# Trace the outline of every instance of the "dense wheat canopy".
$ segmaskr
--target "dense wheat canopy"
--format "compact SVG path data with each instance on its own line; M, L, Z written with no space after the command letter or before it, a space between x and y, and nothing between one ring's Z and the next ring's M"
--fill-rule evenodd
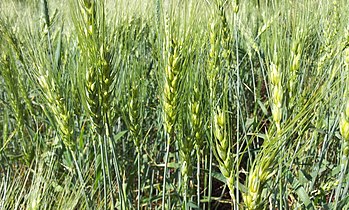
M60 1L46 0L0 0L0 209L245 209L349 209L348 157L349 151L349 8L345 0L309 0L305 1L273 0L143 0L64 0Z

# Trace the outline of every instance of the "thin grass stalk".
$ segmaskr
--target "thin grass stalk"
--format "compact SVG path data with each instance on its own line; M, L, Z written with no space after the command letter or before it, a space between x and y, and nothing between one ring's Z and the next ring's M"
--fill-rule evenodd
M141 155L139 150L137 153L137 172L138 170L137 177L138 175L137 180L138 178L137 182L137 186L138 190L137 195L137 209L139 210L141 207Z
M109 147L111 148L112 154L112 158L113 156L112 162L114 165L114 169L116 176L117 185L119 188L118 192L120 205L120 209L124 210L127 209L126 200L125 195L121 189L120 191L120 186L123 186L122 181L121 174L119 168L120 167L118 162L114 147L112 140L112 138L109 138Z
M209 161L207 163L209 164L208 168L209 170L207 171L209 171L207 175L208 177L208 193L207 195L208 203L207 205L208 209L211 209L211 205L213 205L211 203L212 199L211 201L212 191L212 179L213 175L212 174L213 158L213 148L212 150L210 146L209 153L209 157L208 155ZM204 185L207 186L207 183ZM206 158L207 160L207 157ZM206 168L207 170L207 167Z
M200 171L201 165L201 157L200 152L197 151L196 153L197 157L197 167L196 165L197 169L197 173L196 176L197 182L197 186L196 191L197 201L196 203L199 208L200 206L200 185L201 187L200 182L200 177L201 169Z
M236 94L237 98L236 111L236 156L235 164L236 162L235 175L235 186L232 186L229 188L230 192L230 196L233 198L233 203L232 207L235 209L239 209L240 197L239 195L240 193L239 181L240 177L240 147L241 147L240 142L240 116L242 116L241 112L240 97L240 88L242 83L240 76L240 67L238 41L238 24L239 0L234 0L232 3L234 13L233 16L233 29L234 37L235 45L235 50L229 51L229 61L226 65L229 71L231 67L234 70L237 76L236 85ZM230 49L229 42L225 44L225 48ZM258 52L256 45L252 44L253 48ZM225 35L227 40L230 41L229 35ZM231 195L234 194L233 187L235 187L235 195ZM235 172L230 172L233 173Z

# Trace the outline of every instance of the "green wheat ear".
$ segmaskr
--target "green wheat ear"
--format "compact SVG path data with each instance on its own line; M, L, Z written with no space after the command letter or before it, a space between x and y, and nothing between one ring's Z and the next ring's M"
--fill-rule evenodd
M107 123L112 105L113 85L115 77L115 71L112 66L113 60L112 50L108 43L107 44L108 37L102 37L105 33L106 30L104 20L103 4L92 1L85 0L79 2L80 13L81 19L79 23L78 20L76 24L79 30L80 28L79 44L83 64L81 66L79 78L81 93L83 97L82 102L87 110L94 128L98 134L109 133Z
M48 40L47 49L49 52L47 56L47 60L40 63L36 63L36 75L37 73L36 81L38 85L39 85L46 100L47 101L49 110L52 114L59 132L62 138L64 145L71 151L73 151L75 143L73 140L73 135L72 114L69 110L67 106L66 99L63 93L62 86L57 79L57 75L55 75L54 68L55 68L52 63L52 47L50 31L50 17L48 11L48 5L46 0L42 0L43 13L45 29L45 34Z
M174 142L175 138L175 134L176 124L178 119L179 99L179 83L181 79L181 71L180 73L182 62L182 48L181 44L177 41L172 32L170 26L170 20L167 15L165 22L165 35L164 44L163 59L165 64L165 68L162 73L163 77L162 110L163 124L165 129L166 135L166 150L165 161L164 178L167 174L168 157L170 148L170 144ZM162 202L165 202L166 184L165 178L163 184L163 189Z
M179 93L178 86L180 78L180 68L182 60L181 56L181 46L173 37L171 40L167 40L168 44L167 53L168 51L167 58L167 64L165 68L165 76L164 87L163 100L164 120L166 132L172 136L174 132L175 121L177 120L178 106L178 101Z
M248 210L253 210L260 209L262 204L262 192L267 181L275 174L275 170L272 169L273 161L275 161L276 151L271 145L270 149L266 149L264 153L259 156L259 161L254 164L252 168L250 174L248 175L247 186L247 191L243 195L244 202Z
M282 110L283 98L282 78L282 75L280 69L277 65L278 64L271 63L270 66L270 78L271 88L272 96L271 94L272 100L272 116L277 128L277 132L279 133L281 129Z
M211 117L211 122L213 135L211 137L211 143L216 160L219 164L219 168L227 183L232 200L235 201L235 196L234 192L235 188L235 181L232 154L232 148L230 136L228 132L229 118L227 112L227 102L226 102L228 95L228 73L220 69L229 69L233 66L235 60L234 58L234 54L230 49L231 39L230 32L225 9L224 6L224 2L218 0L218 2L211 18L210 31L210 48L208 57L206 77L209 85L209 94ZM216 96L219 88L222 88L222 99ZM217 21L216 16L220 18ZM220 84L224 84L220 87L218 85Z

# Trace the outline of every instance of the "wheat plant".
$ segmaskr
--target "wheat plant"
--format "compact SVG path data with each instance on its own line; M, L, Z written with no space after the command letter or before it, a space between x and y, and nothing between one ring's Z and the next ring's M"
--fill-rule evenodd
M328 1L244 0L169 1L105 0L24 1L20 0L1 0L0 8L0 209L323 209L348 209L348 137L349 133L348 92L348 41L347 22L349 11L345 0Z

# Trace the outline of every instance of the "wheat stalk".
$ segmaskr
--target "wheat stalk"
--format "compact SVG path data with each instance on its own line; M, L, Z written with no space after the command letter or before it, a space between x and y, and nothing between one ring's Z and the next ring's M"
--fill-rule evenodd
M275 143L275 140L279 140L281 136L281 123L283 111L282 105L283 101L282 74L275 55L273 63L272 61L269 67L269 73L271 93L271 107L273 120L276 126L276 134L271 141L268 137L263 144L263 149L255 161L253 166L250 171L247 182L247 191L243 195L244 202L246 206L249 210L259 209L261 204L262 192L265 184L268 179L273 176L274 172L271 168L275 159L280 143Z
M165 23L165 35L164 52L163 57L166 62L164 74L164 88L162 100L163 118L163 122L167 136L166 148L165 163L163 186L163 195L162 200L164 209L165 196L166 184L167 166L168 162L168 156L171 142L174 140L175 128L176 123L178 116L178 107L179 93L178 87L180 79L180 69L182 62L182 47L172 35L170 30L170 22L167 16Z
M97 52L98 47L93 40L97 33L96 28L96 6L94 1L85 0L82 2L81 0L79 5L84 16L84 29L83 29L85 36L81 41L81 51L85 53L82 54L85 64L85 74L82 74L85 76L83 85L84 93L86 97L83 101L88 110L93 123L94 127L97 131L97 133L101 134L103 125L101 109L101 97L100 97L102 82L100 79L100 75L98 71L98 61L100 60L99 56Z
M230 50L229 44L230 40L228 24L225 13L223 2L218 2L217 6L218 8L218 14L220 21L218 22L214 19L215 11L211 20L210 35L210 49L207 72L207 78L209 85L210 99L211 115L212 113L211 123L213 134L211 144L212 144L213 152L219 164L219 168L222 174L226 179L231 198L235 201L234 190L234 169L233 165L230 140L227 131L228 119L226 111L226 102L224 101L227 96L228 82L227 72L223 72L223 76L219 74L222 67L228 69L229 69L235 59L232 58L233 54ZM219 101L216 97L216 91L217 81L221 81L223 84L223 111L219 105L215 105L214 102Z
M111 109L112 93L112 83L115 77L115 74L112 67L112 59L111 50L106 41L107 38L103 36L105 32L104 23L104 17L99 17L104 15L103 11L100 11L101 14L97 14L97 2L90 0L84 0L79 3L81 13L82 13L84 22L78 24L82 24L82 26L78 26L85 36L80 36L81 54L84 63L81 76L84 76L78 81L82 82L81 87L84 98L82 100L91 118L94 128L98 134L109 134L107 123L108 123L108 114ZM99 5L101 10L103 10L103 6Z
M50 32L50 17L48 11L48 7L47 2L48 1L44 0L41 2L43 7L44 31L47 37L48 41L48 52L49 52L47 56L49 61L47 62L41 62L35 63L37 71L36 74L36 81L39 85L45 98L47 102L48 107L52 114L64 144L72 152L74 144L72 137L73 131L72 123L71 114L68 110L66 103L66 100L63 96L60 85L57 81L56 77L52 71L53 68L52 51Z
M343 112L341 114L339 123L339 127L340 133L342 137L342 148L341 167L341 171L339 179L339 184L338 184L336 192L335 197L337 201L335 204L335 208L333 209L337 209L337 205L338 201L345 196L348 190L348 185L342 192L342 186L346 172L347 172L348 163L349 151L349 96L348 98L349 92L349 88L348 90L349 84L349 79L347 73L349 70L349 47L345 48L343 52L344 62L344 68L346 72L345 74L346 78L344 81L345 82L344 103L345 103Z
M137 78L133 78L132 82L131 80L130 96L128 100L127 107L128 105L128 120L129 120L128 124L134 144L136 148L137 158L137 171L138 169L137 178L137 182L138 187L137 192L137 209L140 209L141 195L141 140L141 126L142 122L141 113L141 99L140 92L139 87L140 89L140 84L137 84L138 80Z
M200 161L201 153L203 146L203 130L203 120L202 113L203 115L202 108L203 104L202 103L202 97L197 84L194 84L193 91L193 93L190 98L189 108L190 116L191 133L191 137L194 141L194 146L196 151L197 159L197 177L196 175L197 181L197 204L199 207L200 203Z
M111 141L111 134L110 126L112 122L113 98L113 83L115 79L115 72L113 64L113 59L112 48L109 44L107 29L105 19L105 8L104 1L86 0L79 0L77 7L78 11L74 15L76 27L79 31L78 35L81 61L78 71L78 81L81 100L92 125L92 133L96 136L98 141L93 141L95 158L100 151L101 157L101 166L103 174L103 185L104 207L107 208L108 189L112 187L110 161L108 147L114 148ZM119 198L123 201L122 191L118 190ZM113 209L114 203L114 199L112 194L110 203ZM99 150L97 150L96 143L98 144ZM121 185L119 179L117 185ZM115 153L111 154L115 157Z

